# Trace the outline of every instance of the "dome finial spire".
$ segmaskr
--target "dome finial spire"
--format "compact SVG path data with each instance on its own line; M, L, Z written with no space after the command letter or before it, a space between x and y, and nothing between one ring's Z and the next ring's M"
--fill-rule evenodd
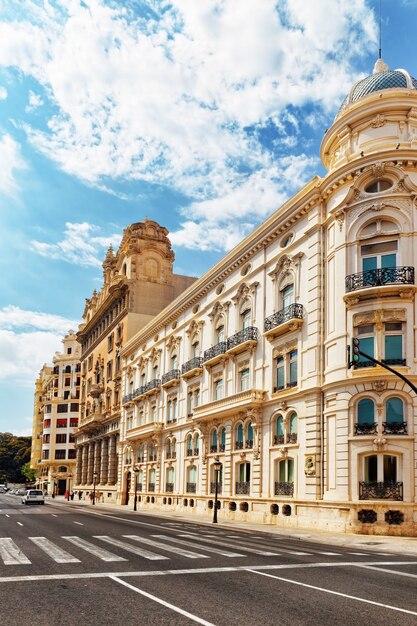
M382 55L382 0L379 0L379 47L378 58L376 62L373 70L373 74L379 73L388 71L389 69L388 65L383 62Z

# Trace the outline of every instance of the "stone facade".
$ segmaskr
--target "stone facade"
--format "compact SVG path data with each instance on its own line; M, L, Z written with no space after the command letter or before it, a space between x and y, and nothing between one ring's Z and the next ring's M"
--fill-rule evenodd
M355 367L348 367L347 347L358 337L362 350L416 382L415 298L417 163L417 85L403 70L391 74L401 87L390 81L377 90L353 90L323 140L320 156L329 173L323 178L315 177L224 258L128 340L121 351L123 408L120 422L119 457L117 483L119 502L131 504L136 491L140 508L207 514L214 509L215 462L222 462L219 485L220 516L287 526L382 534L417 535L417 455L416 451L417 397L405 381L363 357Z

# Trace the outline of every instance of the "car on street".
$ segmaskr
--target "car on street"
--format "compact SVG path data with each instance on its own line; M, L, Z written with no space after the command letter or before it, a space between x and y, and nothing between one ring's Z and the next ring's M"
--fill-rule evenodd
M26 505L31 504L40 504L44 505L45 501L44 495L42 491L37 489L31 489L27 490L22 498L22 504Z

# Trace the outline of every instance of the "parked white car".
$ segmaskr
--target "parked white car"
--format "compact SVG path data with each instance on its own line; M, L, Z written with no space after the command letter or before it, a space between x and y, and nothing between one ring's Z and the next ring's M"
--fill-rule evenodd
M28 489L22 499L22 504L42 504L42 506L45 502L44 495L42 491L41 490L33 489Z

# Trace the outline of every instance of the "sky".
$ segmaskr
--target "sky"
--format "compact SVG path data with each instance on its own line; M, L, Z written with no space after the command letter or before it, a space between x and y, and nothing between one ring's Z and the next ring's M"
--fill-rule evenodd
M102 262L109 244L118 247L125 226L149 217L168 228L176 257L174 272L199 277L316 174L326 175L319 158L320 142L353 82L371 73L378 54L378 0L0 0L0 433L31 434L34 382L43 364L51 362L64 334L80 324L86 297L102 287ZM417 77L415 43L417 0L382 0L382 56L391 69L404 68Z

